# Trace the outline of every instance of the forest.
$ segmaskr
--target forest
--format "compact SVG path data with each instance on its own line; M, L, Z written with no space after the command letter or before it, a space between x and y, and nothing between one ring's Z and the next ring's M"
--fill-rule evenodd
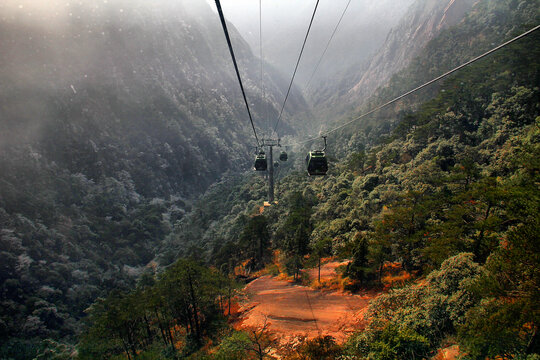
M255 175L245 179L233 176L212 188L189 215L177 224L163 254L163 260L172 258L166 254L170 249L222 273L220 283L235 289L227 280L233 275L235 265L242 263L253 272L271 265L277 249L287 273L293 280L301 277L303 267L316 266L318 259L330 256L353 259L346 271L348 291L380 286L385 264L397 262L411 277L411 282L384 292L369 305L369 325L341 346L326 338L311 340L298 347L296 358L339 359L355 358L381 359L428 358L442 345L456 343L465 349L466 358L481 359L498 357L533 359L540 350L537 335L539 308L539 194L538 190L540 147L538 142L540 120L539 93L538 34L452 77L439 85L444 90L412 112L402 113L400 122L373 147L353 152L343 161L334 160L330 176L323 179L309 179L301 172L294 172L279 179L279 203L259 214L258 205L265 196L265 180ZM185 331L182 358L190 353L193 358L257 358L256 344L270 342L269 334L239 333L222 324L223 336L215 349L192 350L190 340L198 337L196 326L180 316L174 321ZM222 304L228 290L222 286L214 286L214 315L228 316ZM210 314L205 316L206 344L215 344L216 331ZM145 345L144 322L140 316L137 346L156 351ZM182 261L172 264L170 272L190 268ZM169 273L168 269L158 281L158 285ZM208 284L200 279L200 291Z
M275 205L262 207L267 195L266 179L259 174L228 171L195 201L172 197L164 199L140 194L128 172L97 182L83 175L57 171L42 177L49 169L38 168L41 181L39 197L28 197L31 180L2 193L0 212L2 228L0 262L2 305L0 312L0 359L384 359L437 359L439 349L458 346L461 359L540 359L540 216L540 35L537 31L419 93L329 137L330 172L324 177L308 177L302 168L306 148L291 148L288 161L278 167ZM306 269L318 268L329 259L349 261L341 270L343 292L375 291L378 295L368 305L365 324L341 343L329 336L307 339L285 349L279 347L276 336L266 322L256 329L241 329L233 325L245 284L262 274L280 275L297 284L321 285L306 276ZM517 35L539 23L538 1L482 1L462 23L440 33L408 66L374 94L367 104L342 122L413 87L415 81L424 81L469 58L472 51L482 51L503 39ZM397 267L407 280L388 285L385 280L389 266ZM36 178L36 167L21 165L20 172ZM23 201L8 196L24 191ZM448 56L451 47L461 55ZM62 191L49 192L54 186Z

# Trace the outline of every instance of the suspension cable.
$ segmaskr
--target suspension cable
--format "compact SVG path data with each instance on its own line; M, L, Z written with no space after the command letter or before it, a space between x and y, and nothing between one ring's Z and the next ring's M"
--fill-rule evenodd
M325 55L326 54L330 44L334 37L343 19L346 12L349 7L352 0L349 0L345 7L337 24L335 27L331 36L327 43L325 48L308 81L305 87L305 90L307 90L323 59Z
M472 59L461 65L407 92L363 114L349 121L326 132L325 135L327 135L345 127L367 116L392 104L428 86L473 63L522 38L540 29L540 25L537 26L516 37ZM291 144L286 146L301 145L314 140L319 139L320 135L316 137L310 138L304 141Z
M263 115L266 119L266 131L269 131L270 125L267 114L267 107L265 103L265 96L263 76L264 72L264 59L263 54L262 31L262 0L259 0L259 34L260 56L260 76L261 98L261 107L260 112L262 117Z
M288 88L285 99L281 108L279 116L276 123L274 127L274 132L275 132L282 117L283 111L288 98L299 64L306 44L307 40L317 9L319 2L319 0L317 0L308 28L306 34L295 68Z
M246 96L239 70L233 49L232 44L227 27L226 23L221 6L220 0L215 0L216 5L220 18L225 35L230 52L239 83L250 121L257 144L258 147L260 147L259 139L255 128L252 116Z

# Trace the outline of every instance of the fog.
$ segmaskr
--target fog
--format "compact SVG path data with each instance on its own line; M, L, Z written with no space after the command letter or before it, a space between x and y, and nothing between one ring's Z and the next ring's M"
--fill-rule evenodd
M49 0L45 1L25 0L2 0L0 4L0 20L4 23L15 23L33 27L42 27L47 31L73 31L67 26L79 20L91 25L93 19L104 17L110 19L121 18L122 22L131 21L144 21L153 14L159 13L160 21L182 17L187 15L196 16L207 13L210 6L215 11L215 0L181 0L171 1L129 0L69 1ZM352 66L362 63L380 47L389 31L403 15L413 0L352 0L336 34L311 83L322 83L326 78L341 74ZM285 77L291 76L315 5L316 0L262 0L262 42L263 58L270 64L282 72ZM307 85L348 0L320 1L295 84L302 88ZM255 55L260 57L259 24L259 0L222 0L222 6L227 20L231 22L250 45ZM206 16L206 21L211 21L212 17ZM216 13L215 22L220 23Z
M200 17L215 41L213 45L226 47L213 0L86 0L82 1L58 0L1 0L0 7L0 74L4 84L12 84L13 88L30 89L43 92L51 89L77 93L80 84L88 82L100 84L109 78L93 76L102 72L105 61L102 51L115 41L110 38L134 25L144 33L151 33L155 25L175 21L171 28L179 29L178 22L189 28L189 22L182 22L187 17ZM413 0L353 0L311 84L313 89L332 78L342 78L365 61L381 46L389 31L404 13ZM263 57L267 63L279 70L285 79L290 79L315 5L315 0L262 0L262 21ZM348 0L324 0L320 3L298 72L295 83L300 89L305 88ZM259 0L221 0L226 19L234 25L251 47L255 56L260 56L259 29ZM24 118L36 118L31 114L46 113L50 103L40 97L29 106L26 101L9 98L6 91L1 100L16 114L30 113ZM126 35L131 48L141 46L142 40ZM223 58L224 68L232 72L230 57ZM118 68L110 66L111 70L106 74L113 74ZM13 127L23 122L13 120ZM236 37L234 45L239 49ZM4 120L8 117L4 108ZM242 53L237 53L241 61Z
M360 64L367 60L382 44L391 28L396 25L414 0L352 0L350 5L324 57L311 85L323 82L326 78L342 73L355 64ZM262 33L263 55L265 60L283 72L285 76L291 76L317 0L262 0ZM307 84L349 0L320 1L295 83L302 88ZM222 0L222 7L227 19L233 23L251 46L258 57L260 53L259 28L259 0ZM213 0L206 1L215 7Z

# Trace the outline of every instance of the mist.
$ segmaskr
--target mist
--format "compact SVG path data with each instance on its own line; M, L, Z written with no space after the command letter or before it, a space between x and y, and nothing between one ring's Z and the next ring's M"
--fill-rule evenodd
M395 26L414 0L384 0L380 1L360 0L352 1L313 79L313 72L349 0L334 0L332 1L320 1L295 82L301 88L305 88L310 78L312 86L345 71L353 65L363 63L381 46L391 28ZM262 1L262 32L263 58L270 64L276 67L286 76L291 76L298 57L316 1L312 0L275 0L273 1ZM252 48L256 55L260 57L259 22L259 2L251 0L223 0L222 7L226 18L233 23ZM206 0L213 5L214 1Z
M189 28L189 21L183 22L188 17L213 16L209 6L203 2L183 0L172 3L167 1L150 2L142 0L61 1L3 0L0 4L0 75L3 85L0 91L1 130L0 146L11 146L22 141L33 142L42 131L44 119L53 118L59 99L80 94L81 90L90 86L95 87L114 86L125 89L128 83L139 82L149 84L154 81L148 58L152 45L148 40L157 32L172 23L182 32L182 27ZM114 48L118 46L130 53L138 54L141 58L121 58ZM219 28L217 22L214 29L217 37ZM152 61L166 61L154 57Z
M100 87L107 83L124 89L131 81L152 82L155 76L146 62L162 61L152 57L150 39L140 39L134 34L149 34L159 27L174 28L179 34L189 32L189 18L199 18L198 22L205 25L202 29L218 48L222 61L215 69L232 75L232 67L213 0L146 1L142 0L59 1L5 0L0 3L0 77L14 89L27 89L33 96L23 99L5 91L0 93L3 106L3 129L25 129L25 133L15 132L24 138L40 131L40 122L35 119L48 117L53 102L42 94L47 93L53 96L72 96L89 84ZM320 1L319 6L294 85L305 90L309 80L311 90L333 78L343 77L352 66L363 63L380 47L388 33L413 0L392 1L388 0L373 2L366 0L352 1L332 42L316 73L314 69L348 0ZM276 68L288 82L294 68L315 4L314 0L275 0L262 2L262 57L272 69L266 68L264 76L272 76ZM259 2L251 0L222 0L222 6L227 20L238 29L241 37L234 37L233 44L237 52L245 49L243 38L250 46L253 54L258 58L261 53L259 38ZM137 54L142 59L108 58L105 53L116 52L111 47L119 41L130 54ZM205 47L194 38L192 46L174 50L188 54L195 47ZM0 143L7 144L18 141L17 137L3 135ZM241 62L249 56L238 52L238 57ZM135 63L126 66L126 61Z

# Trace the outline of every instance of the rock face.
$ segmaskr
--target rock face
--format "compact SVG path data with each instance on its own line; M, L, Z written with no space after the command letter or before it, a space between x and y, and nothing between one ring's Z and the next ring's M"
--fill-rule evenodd
M393 74L407 66L423 47L442 30L456 24L462 20L464 16L473 6L477 0L419 0L414 3L398 25L390 31L384 44L370 62L366 70L359 80L349 92L354 98L363 98L378 87L385 84Z
M377 88L386 84L394 74L407 66L414 59L430 40L436 37L442 30L459 23L468 11L472 9L477 0L416 0L410 7L397 25L390 30L383 44L370 59L352 66L345 72L317 90L314 98L318 101L317 110L326 118L343 116L366 103Z

